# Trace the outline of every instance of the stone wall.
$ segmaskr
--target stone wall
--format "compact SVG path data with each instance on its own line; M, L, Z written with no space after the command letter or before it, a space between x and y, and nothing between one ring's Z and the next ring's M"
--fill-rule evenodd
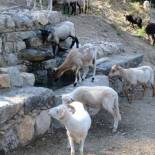
M40 11L18 10L6 11L1 12L0 17L0 152L3 151L7 152L12 150L19 146L23 146L27 144L37 137L42 135L50 129L51 119L48 115L48 110L54 103L54 94L52 90L46 88L36 87L33 86L35 82L35 78L34 74L26 72L28 68L22 65L22 60L19 53L26 49L26 43L25 39L30 39L34 49L36 48L35 52L29 53L33 54L37 51L43 57L47 52L50 56L51 52L38 50L42 45L42 41L40 37L40 33L39 29L48 24L51 26L62 21L62 17L60 13L55 11L50 12L42 10Z
M15 10L14 10L7 12L3 12L0 16L0 67L15 65L19 63L18 56L18 52L21 50L26 48L26 45L24 39L31 38L33 38L32 41L36 48L37 47L42 45L42 40L38 37L40 32L39 33L39 28L42 28L47 24L53 25L60 22L62 18L61 14L55 11L50 12L42 10L43 11L35 11L23 10L19 11Z
M10 151L14 149L19 146L23 146L27 144L33 140L35 138L42 135L50 129L51 119L48 114L48 109L53 105L54 99L54 95L53 91L46 88L36 87L28 86L30 87L19 88L13 89L10 91L8 90L4 91L0 91L1 95L0 96L0 144L0 150Z

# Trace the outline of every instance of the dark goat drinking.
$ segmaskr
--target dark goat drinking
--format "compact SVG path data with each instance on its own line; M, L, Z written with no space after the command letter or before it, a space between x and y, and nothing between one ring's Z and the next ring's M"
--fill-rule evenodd
M134 24L138 26L140 28L142 28L142 18L138 16L132 15L125 15L126 20L130 22L130 25L131 23L134 28Z
M151 46L152 45L155 45L155 23L150 23L146 26L145 30L146 34L147 34L150 41Z
M64 41L68 38L72 38L72 42L70 46L71 49L74 45L76 42L76 46L78 49L79 45L79 42L77 37L76 37L74 24L73 23L69 21L67 21L60 23L53 27L49 30L43 29L41 29L42 38L43 42L47 41L52 43L53 47L53 52L55 57L57 53L59 48L60 48L60 41Z

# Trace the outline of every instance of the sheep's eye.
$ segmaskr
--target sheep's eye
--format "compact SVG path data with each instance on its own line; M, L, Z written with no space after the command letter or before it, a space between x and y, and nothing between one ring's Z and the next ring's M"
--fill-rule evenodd
M56 111L57 115L59 112L58 108Z

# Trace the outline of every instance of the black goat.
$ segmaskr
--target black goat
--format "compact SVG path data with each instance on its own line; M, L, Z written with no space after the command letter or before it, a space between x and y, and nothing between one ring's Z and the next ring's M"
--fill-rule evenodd
M129 14L131 15L125 15L126 20L130 22L132 25L134 29L134 24L138 26L140 28L142 28L142 18L138 16L133 15Z
M155 45L155 23L150 23L146 26L145 30L146 34L147 34L150 41L150 44Z
M67 39L68 38L72 38L72 43L70 47L71 48L73 47L76 42L76 46L78 49L79 45L79 42L77 37L76 37L74 24L73 23L69 21L64 21L66 22L63 22L53 27L49 30L44 29L40 29L41 31L43 44L46 41L51 42L53 46L53 52L55 57L57 53L57 52L60 47L59 43L61 42L59 41L63 41Z

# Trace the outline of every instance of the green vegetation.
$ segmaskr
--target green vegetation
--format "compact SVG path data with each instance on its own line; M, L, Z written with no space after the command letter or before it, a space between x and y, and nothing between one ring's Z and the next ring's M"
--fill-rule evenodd
M145 28L143 27L142 29L138 29L135 33L136 36L141 37L145 37Z

